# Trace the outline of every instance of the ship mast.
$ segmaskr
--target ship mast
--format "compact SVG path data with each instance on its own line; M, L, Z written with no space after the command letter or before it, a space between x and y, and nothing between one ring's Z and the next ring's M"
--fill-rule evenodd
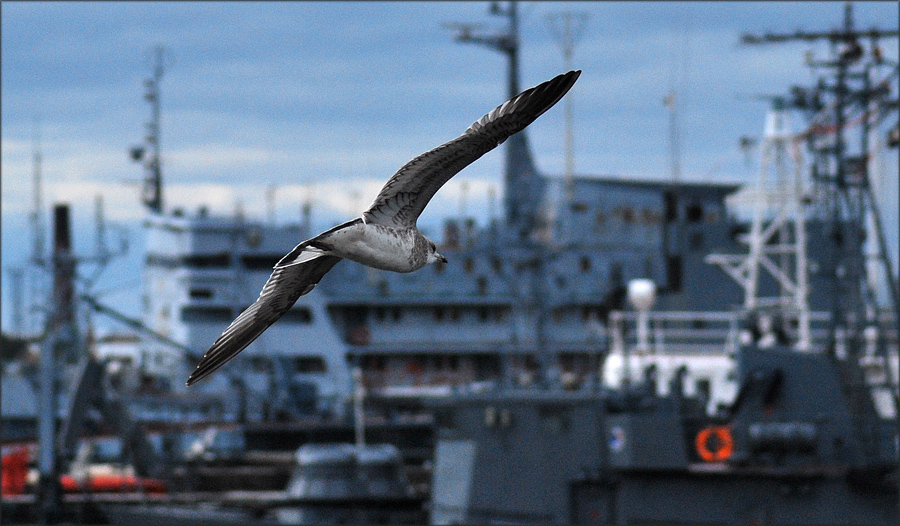
M506 221L518 234L520 238L527 238L535 227L543 182L534 164L527 141L526 133L524 130L508 138L505 155L505 200ZM475 33L475 24L444 24L456 31L455 41L480 44L500 52L506 56L508 69L507 84L508 88L507 99L511 99L520 92L519 77L519 30L517 2L511 0L504 9L499 2L491 2L490 14L506 17L509 25L505 31L489 34Z
M165 47L157 46L153 53L153 72L151 77L145 81L146 91L145 98L151 105L151 120L146 124L148 133L145 138L145 145L132 147L130 154L133 161L137 162L144 161L144 176L141 199L143 204L154 214L161 214L163 210L162 178L160 152L160 84L164 71ZM147 149L151 150L149 156L144 160Z
M750 234L740 239L749 247L749 254L710 254L705 261L718 265L744 288L744 308L748 311L777 307L788 313L791 320L796 320L798 334L795 349L803 351L810 351L810 311L808 299L808 275L806 257L806 229L803 201L805 197L803 186L802 165L797 137L791 131L784 96L759 96L771 101L772 106L766 117L762 150L762 166L751 199L752 214ZM764 274L771 276L778 285L778 293L774 296L765 297L758 286ZM792 176L787 162L789 155L794 161Z
M874 235L895 312L899 309L897 288L891 267L877 203L870 179L870 165L873 161L868 141L873 127L885 118L892 107L896 112L896 100L887 100L890 82L898 77L896 65L887 77L873 81L873 76L888 65L883 59L877 43L879 38L898 37L898 30L878 30L858 31L853 29L852 4L846 3L843 30L824 32L798 32L790 34L745 35L742 40L745 44L758 44L768 42L812 41L827 40L832 44L834 59L823 61L807 60L811 67L829 72L830 76L820 78L816 87L811 90L794 88L792 106L807 111L813 124L806 132L807 143L812 153L812 181L825 194L823 216L830 220L837 250L828 263L828 271L836 278L832 322L855 333L859 323L871 318L872 313L866 304L875 298L875 291L868 290L871 281L865 278L866 267L863 248L864 236L861 230L867 215L874 216L875 230ZM851 151L848 136L853 127L859 129L859 150ZM859 41L863 38L871 39L871 53L867 58Z
M883 58L878 39L898 37L898 30L857 30L853 28L852 4L845 4L843 27L837 30L818 32L799 31L789 34L743 35L742 43L749 44L826 41L830 43L830 58L816 61L810 52L806 62L815 71L824 71L813 88L793 87L788 105L805 113L811 124L802 135L811 154L810 178L818 200L818 214L833 242L821 249L821 271L830 283L827 292L832 300L826 352L840 364L843 383L848 392L855 425L861 436L868 436L877 417L872 403L879 391L892 400L895 419L897 410L897 386L891 368L886 336L890 333L898 334L898 293L870 175L874 156L870 143L871 134L891 114L896 120L897 98L891 98L891 87L897 85L898 65ZM866 254L866 243L873 243L889 289L890 306L880 307L868 273L872 270L872 257ZM878 443L867 439L867 457L877 458ZM868 222L874 231L867 235L865 228ZM871 374L877 368L881 374Z
M32 176L33 192L32 210L30 216L32 239L31 265L29 275L29 299L27 332L34 334L40 333L43 329L42 309L41 304L44 300L46 271L45 250L45 231L43 209L42 155L40 128L36 118L34 127L33 148L33 172Z

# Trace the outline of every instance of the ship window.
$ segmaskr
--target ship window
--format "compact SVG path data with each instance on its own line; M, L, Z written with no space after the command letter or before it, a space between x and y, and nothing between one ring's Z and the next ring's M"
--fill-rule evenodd
M212 290L206 289L190 289L189 294L190 298L195 299L208 299L212 298L213 294Z
M501 258L496 256L491 258L492 264L492 266L495 272L500 273L503 271L503 262Z
M233 320L233 316L232 309L228 307L206 307L188 306L182 308L180 317L183 322L227 323Z
M250 270L271 270L278 262L283 257L280 255L245 255L240 258L243 266Z
M294 358L294 368L297 373L325 373L327 369L326 363L323 357L317 356L303 356Z
M433 265L435 273L437 274L441 274L444 272L445 268L445 264L441 263L442 262L438 262Z
M604 213L602 210L598 210L595 215L595 220L598 225L604 223L606 218Z
M587 256L582 256L580 260L579 267L582 272L586 272L590 271L591 267L591 259Z
M699 204L695 203L690 205L686 209L686 218L688 222L698 222L702 220L703 216L703 207Z
M483 276L478 276L477 281L478 295L487 295L488 284L487 279Z
M392 319L395 321L399 321L402 317L401 309L398 307L393 307L391 313L392 311Z
M588 210L588 205L584 203L578 202L574 203L572 203L571 208L573 212L582 213Z
M681 257L677 255L672 255L666 257L666 270L667 288L669 291L676 292L681 290L682 278L682 266Z
M474 270L475 264L474 259L470 257L469 257L464 260L464 270L467 272L471 272Z
M444 308L442 307L435 307L434 312L434 319L437 321L443 321L445 314Z
M459 308L457 307L452 307L449 311L451 320L457 321L459 320L461 316L461 312Z
M183 264L188 267L197 269L204 268L224 268L229 266L231 262L230 254L226 253L219 253L221 254L205 255L197 255L185 256L183 259Z
M670 192L665 192L664 197L665 216L666 222L672 222L678 219L677 207L677 198L674 193Z
M480 307L478 310L478 318L480 322L487 322L488 320L488 309L485 307Z
M309 308L303 307L298 308L293 308L284 313L282 319L288 322L297 323L302 323L307 324L312 322L312 314Z
M386 317L385 309L382 307L376 307L374 310L374 314L377 321L384 321Z
M628 223L633 223L635 219L635 214L634 210L630 207L624 207L622 210L622 218L623 222Z

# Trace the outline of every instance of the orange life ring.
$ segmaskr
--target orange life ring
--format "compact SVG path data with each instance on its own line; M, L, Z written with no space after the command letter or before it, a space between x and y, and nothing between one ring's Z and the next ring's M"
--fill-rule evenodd
M695 442L697 452L703 461L710 462L720 462L728 459L733 452L734 444L732 435L728 426L711 426L700 431L697 435ZM715 434L716 440L714 448L710 448L710 437Z

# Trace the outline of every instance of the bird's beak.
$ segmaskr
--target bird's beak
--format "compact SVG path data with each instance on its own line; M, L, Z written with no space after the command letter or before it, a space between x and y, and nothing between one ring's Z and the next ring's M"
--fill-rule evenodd
M443 255L436 253L435 254L436 259L442 263L446 264L448 262L446 258Z

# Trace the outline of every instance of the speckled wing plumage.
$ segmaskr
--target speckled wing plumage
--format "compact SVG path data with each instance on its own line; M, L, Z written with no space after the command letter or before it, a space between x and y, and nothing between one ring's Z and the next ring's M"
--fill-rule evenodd
M525 91L496 108L471 125L461 136L423 154L410 161L390 178L363 217L366 223L375 223L398 228L415 227L417 219L435 193L452 177L464 168L503 142L509 137L525 128L556 103L568 92L580 74L580 70L566 73Z
M215 371L243 350L292 307L299 297L310 292L326 273L343 258L324 254L311 246L308 241L297 246L277 264L262 290L257 300L233 321L206 352L195 370L187 380L187 385L190 386Z

